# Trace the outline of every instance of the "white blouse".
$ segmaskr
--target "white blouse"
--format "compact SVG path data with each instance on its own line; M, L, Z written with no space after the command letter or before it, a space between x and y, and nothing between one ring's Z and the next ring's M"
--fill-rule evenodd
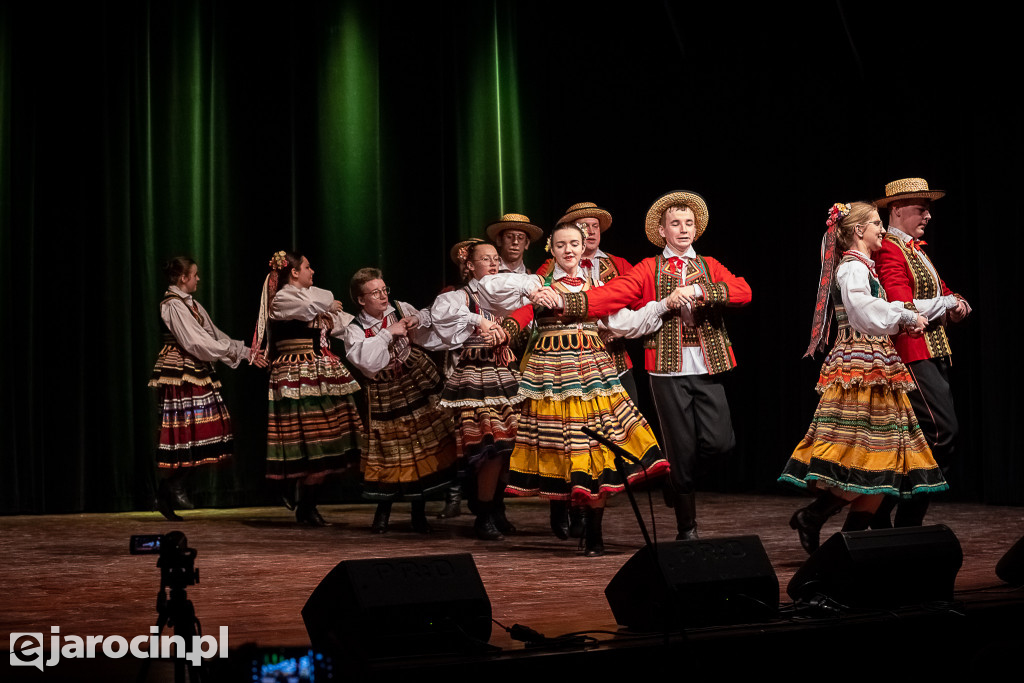
M367 377L374 377L381 371L387 368L393 359L391 351L392 344L397 342L395 358L402 360L408 357L409 341L420 345L419 341L430 334L430 315L427 310L419 311L407 303L395 301L401 307L403 318L417 317L419 325L414 329L408 331L408 338L394 337L384 326L388 317L395 313L395 308L389 305L385 311L383 320L372 317L363 311L353 318L358 324L349 324L341 331L332 331L332 335L344 339L347 360ZM374 336L366 336L367 329L372 332Z
M429 309L429 313L432 323L432 334L423 346L431 350L449 350L461 347L475 332L477 328L484 320L485 316L471 311L463 288L439 294ZM473 278L467 285L474 293L479 294L479 281Z
M851 327L864 334L875 335L891 335L899 333L901 325L913 324L919 314L930 320L940 317L948 309L957 307L956 297L950 295L937 297L932 299L914 299L917 312L906 308L903 302L897 301L888 302L871 294L869 266L858 260L850 260L843 263L837 268L836 279ZM874 262L865 256L867 263L873 266Z
M344 311L333 313L328 312L335 299L331 291L316 287L300 288L288 283L281 287L276 293L271 302L269 317L273 320L299 320L311 322L319 315L326 314L330 316L333 322L331 334L338 337L347 325L354 319L353 315Z
M160 309L161 318L182 348L189 354L202 361L221 361L235 369L249 353L249 348L241 341L234 340L214 325L206 309L177 286L171 285L168 290L186 300L172 298L162 302ZM194 304L203 319L202 325L197 321L189 307Z
M510 273L501 273L487 276L478 281L481 304L498 315L505 315L530 303L529 295L542 287L543 277L536 275L525 275ZM663 315L670 310L663 301L650 301L637 311L626 308L598 320L599 329L607 331L615 337L636 338L646 336L660 329ZM556 263L553 275L554 281L567 274ZM570 292L580 292L584 285L568 285L562 283Z

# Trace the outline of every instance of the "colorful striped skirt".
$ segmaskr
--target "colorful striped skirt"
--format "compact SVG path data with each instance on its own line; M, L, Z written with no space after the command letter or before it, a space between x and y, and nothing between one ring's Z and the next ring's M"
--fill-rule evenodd
M360 464L364 480L363 496L371 500L384 501L399 499L414 500L446 488L455 477L456 453L455 429L450 417L438 407L441 380L435 364L419 349L414 346L405 362L395 370L386 369L365 385L368 404L368 445Z
M267 465L267 477L273 479L305 478L308 483L313 483L330 473L343 470L355 464L362 445L362 425L352 393L360 388L337 357L315 355L310 341L295 340L295 347L288 346L289 342L277 344L280 354L272 363L269 391Z
M906 395L906 388L914 389L914 384L887 337L859 337L841 340L825 359L817 389L822 395L807 432L787 463L779 480L804 488L832 489L863 494L884 494L904 497L946 490L948 486L928 447Z
M148 385L157 389L160 415L160 426L156 456L158 467L170 469L215 463L230 456L233 450L233 439L229 414L220 393L221 385L215 374L211 363L197 360L176 344L164 344L160 352Z
M472 468L491 458L507 458L514 449L517 430L517 413L514 406L525 399L519 395L519 374L516 370L497 364L493 347L470 347L463 348L458 365L448 380L441 394L440 406L450 410L455 423L458 454Z
M628 480L632 482L666 474L669 467L647 422L622 388L614 365L595 332L574 327L563 334L544 333L528 357L519 393L527 399L522 405L515 449L511 458L508 493L522 496L535 495L580 503L621 491L624 487L623 479L615 467L612 453L582 433L581 428L586 425L641 460L642 467L626 462Z

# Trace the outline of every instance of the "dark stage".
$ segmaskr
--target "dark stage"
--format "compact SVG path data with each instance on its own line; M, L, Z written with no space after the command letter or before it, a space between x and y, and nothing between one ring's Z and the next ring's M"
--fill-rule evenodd
M183 512L186 521L172 525L153 513L2 517L0 580L7 590L0 620L1 632L47 632L56 625L64 635L134 635L147 633L155 618L154 601L160 578L154 556L129 556L128 539L133 534L157 534L179 529L186 533L202 580L187 590L206 634L227 625L232 653L251 643L261 648L303 646L310 643L299 611L320 580L342 559L471 552L491 602L494 619L508 627L521 623L549 636L590 630L600 643L596 648L529 653L496 625L489 643L503 652L458 662L459 667L528 674L590 666L615 672L644 660L659 668L678 658L691 671L735 671L799 660L802 648L820 642L836 648L850 646L850 657L859 658L878 644L891 653L922 645L933 648L927 659L933 666L985 668L1012 661L1024 634L1024 593L1002 583L995 575L996 562L1024 532L1024 509L944 502L934 503L927 522L948 525L959 539L964 555L953 603L899 612L854 612L836 621L791 616L768 625L692 629L687 638L631 637L618 629L602 591L618 570L642 543L625 496L618 496L606 516L606 556L584 559L573 541L558 541L547 530L547 506L534 499L511 501L509 514L521 531L502 543L474 540L471 516L434 522L435 532L427 538L410 532L405 506L396 506L391 531L380 537L368 533L373 508L363 505L323 506L324 515L335 525L323 529L298 527L284 508L203 509ZM757 534L778 576L784 617L790 601L784 588L807 557L786 522L802 497L701 494L701 533L704 538ZM114 680L133 678L139 662L127 658L107 661L68 660L41 674L36 669L5 667L4 680L95 680L106 670ZM672 512L655 500L659 537L672 537ZM385 673L397 673L396 666L451 666L453 659L382 664ZM162 662L154 665L148 680L171 680L174 668ZM208 662L206 668L217 681L235 674ZM352 680L352 672L336 662L335 680ZM916 577L893 575L893 581L913 582ZM830 533L840 526L835 519L825 529Z

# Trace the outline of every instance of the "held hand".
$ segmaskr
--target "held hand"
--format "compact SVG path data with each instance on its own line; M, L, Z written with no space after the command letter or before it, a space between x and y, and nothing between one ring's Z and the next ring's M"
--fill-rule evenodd
M339 313L343 311L343 304L338 300L333 300L328 310L331 313Z
M255 359L251 360L249 364L262 368L269 366L269 362L265 356L261 353L255 357Z
M482 336L488 336L491 332L497 325L494 321L483 318L477 327L478 333Z
M420 322L418 315L413 315L405 318L406 324L406 329L409 330L415 329L419 326Z
M670 308L675 309L679 309L685 304L692 307L694 303L694 299L696 291L693 285L676 288L666 299L666 304Z
M393 337L402 337L407 336L407 318L403 318L386 329L391 333Z
M960 299L956 307L952 309L950 309L948 314L950 319L954 322L959 322L965 318L972 311L969 305L965 300Z
M928 324L927 320L924 316L918 315L915 324L906 328L907 334L912 337L918 337L922 336Z
M549 287L543 287L534 291L529 298L532 303L551 309L558 309L562 307L561 297Z

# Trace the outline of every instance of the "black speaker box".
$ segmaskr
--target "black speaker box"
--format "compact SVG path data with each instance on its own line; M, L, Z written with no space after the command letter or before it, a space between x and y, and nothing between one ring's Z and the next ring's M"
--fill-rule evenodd
M1015 585L1024 584L1024 536L1010 548L998 562L995 570L998 577L1006 583Z
M886 608L914 605L935 601L946 602L953 600L955 578L963 562L962 549L954 533L944 525L836 533L819 548L794 575L786 590L793 600L809 600L817 596L824 596L849 607Z
M302 614L313 648L319 651L365 659L421 654L453 653L477 649L489 640L491 632L491 606L471 554L451 554L342 561L324 578L305 603Z
M700 625L746 623L765 621L778 617L779 583L759 538L755 536L739 536L655 544L641 549L628 560L608 584L605 593L617 623L636 631L660 631Z

